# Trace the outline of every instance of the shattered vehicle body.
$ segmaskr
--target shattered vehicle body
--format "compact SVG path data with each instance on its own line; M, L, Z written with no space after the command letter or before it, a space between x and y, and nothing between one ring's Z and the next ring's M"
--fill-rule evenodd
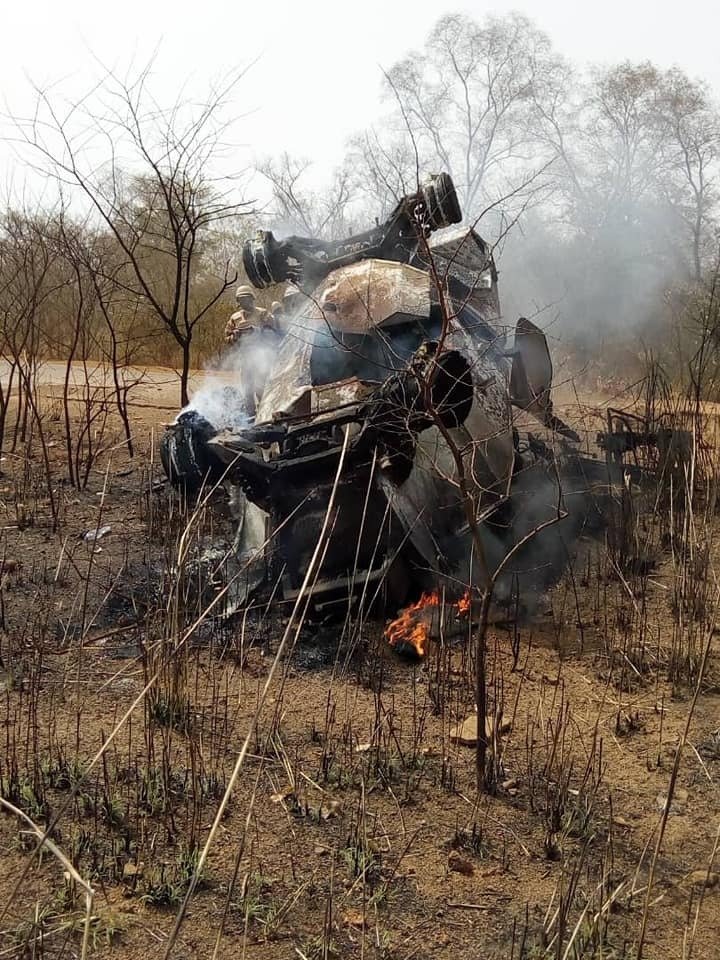
M538 558L518 549L534 530L562 514L567 536L575 536L588 519L587 500L576 511L559 508L561 494L588 488L587 461L570 450L577 436L554 415L551 398L552 366L544 334L524 317L509 332L501 316L496 269L490 247L474 229L459 225L462 217L451 178L441 174L426 181L416 193L402 199L386 223L338 244L294 237L278 242L270 232L244 244L243 261L250 282L260 288L291 282L304 293L280 343L254 417L224 430L191 407L169 428L160 446L168 478L192 491L207 483L229 486L239 527L232 552L244 574L237 579L233 602L238 605L264 593L289 602L298 596L324 525L329 535L308 591L317 610L345 609L352 598L396 609L423 589L442 587L457 597L476 585L512 551L531 568ZM547 429L556 442L549 445L515 426L515 410ZM472 533L481 529L484 557L478 558Z

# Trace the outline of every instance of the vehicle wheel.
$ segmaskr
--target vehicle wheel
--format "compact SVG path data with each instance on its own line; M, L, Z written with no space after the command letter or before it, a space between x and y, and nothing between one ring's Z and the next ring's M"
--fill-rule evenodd
M249 279L253 286L259 289L264 289L270 286L287 280L289 276L286 258L279 250L278 244L271 231L261 231L257 237L245 241L242 250L243 265Z
M168 427L160 442L160 458L166 474L171 483L189 494L196 494L204 484L216 482L223 476L223 465L207 446L208 441L217 433L210 423L194 411L189 411L180 415L174 424Z
M462 221L462 213L452 178L446 172L435 176L431 177L421 185L421 192L427 211L429 221L433 231Z

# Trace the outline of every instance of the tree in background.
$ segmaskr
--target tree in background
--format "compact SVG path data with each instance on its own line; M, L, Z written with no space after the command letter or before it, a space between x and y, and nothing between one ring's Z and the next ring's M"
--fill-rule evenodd
M292 157L285 152L276 160L268 159L258 169L271 186L273 198L272 218L275 225L284 231L333 240L348 235L353 229L349 215L352 190L352 177L347 167L336 170L330 184L320 192L310 190L303 184L312 162Z
M37 372L43 357L44 333L53 317L57 318L56 305L68 282L59 260L57 248L50 238L51 226L55 214L36 211L9 210L0 218L0 351L4 367L0 388L0 450L5 435L8 406L13 389L17 390L17 401L12 439L13 450L18 441L25 442L37 412Z
M699 284L714 258L718 211L714 189L720 157L720 128L717 109L704 86L677 70L661 71L649 63L623 63L594 72L564 95L542 105L538 134L557 159L553 165L557 189L543 214L543 221L534 225L536 244L524 237L512 254L530 270L534 285L548 301L562 300L565 319L575 341L596 349L599 337L621 338L626 350L631 333L653 337L652 329L666 317L668 294L691 283Z
M194 108L179 101L168 110L160 108L148 89L149 67L133 81L121 80L109 71L88 97L63 105L52 91L37 89L37 110L30 119L15 118L17 137L46 175L54 176L66 194L69 189L113 240L126 268L118 272L114 256L112 271L105 271L101 260L97 265L101 280L111 279L130 296L140 298L147 312L167 330L181 349L180 398L183 405L187 404L192 342L196 328L235 281L237 275L231 260L227 260L219 273L210 276L204 255L210 235L221 225L248 214L248 204L235 199L233 182L215 172L225 150L223 139L229 124L222 118L241 75L232 76L224 86L212 92L204 104Z
M537 107L555 88L565 65L553 51L549 39L526 16L514 14L504 17L489 16L481 23L461 14L442 17L430 33L422 53L413 52L391 68L386 75L387 97L397 101L398 110L390 126L402 129L403 120L414 141L420 163L444 169L453 175L463 209L470 219L499 196L511 193L513 175L523 180L529 168L542 166L546 158L538 154L538 142L534 130Z
M667 131L663 147L668 175L663 186L668 201L677 211L691 239L692 261L695 282L700 282L708 265L714 262L717 252L718 222L718 179L720 175L720 113L704 84L692 80L675 68L664 75L658 103Z
M387 71L385 87L389 110L371 129L359 132L349 143L347 166L353 175L354 198L383 213L428 170L446 169L456 181L467 222L491 206L479 228L493 244L504 237L499 265L504 276L503 301L511 314L545 313L587 358L597 356L599 344L621 346L625 356L633 336L650 336L677 308L668 306L669 291L683 291L688 284L698 284L714 261L718 236L717 178L720 167L720 114L706 87L678 70L663 71L649 63L624 63L584 72L557 54L546 36L525 16L473 18L456 15L442 17L431 31L422 51L410 53Z
M552 153L543 147L536 134L538 102L554 95L565 80L566 64L553 51L549 40L527 17L517 14L504 18L488 17L482 24L464 15L449 15L440 19L429 35L423 51L412 51L385 74L384 95L389 111L370 129L358 132L348 146L346 160L324 192L314 193L299 189L308 164L284 155L276 161L267 161L259 168L273 184L274 204L270 219L276 224L288 223L306 233L333 236L349 233L348 224L366 224L371 217L384 216L402 195L415 191L419 175L444 169L453 176L466 217L472 220L483 208L492 207L499 233L530 196L537 203L540 184L533 173L544 168Z

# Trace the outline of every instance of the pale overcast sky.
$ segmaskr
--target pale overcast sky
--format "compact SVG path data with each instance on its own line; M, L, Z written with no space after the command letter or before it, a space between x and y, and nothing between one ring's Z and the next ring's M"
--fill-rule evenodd
M378 109L381 70L421 43L435 20L444 12L461 11L482 18L487 12L502 13L518 10L531 16L550 36L557 50L579 63L650 59L661 66L679 65L692 76L704 78L720 93L720 5L706 0L687 0L680 4L666 0L605 0L597 4L572 0L495 0L489 4L420 0L365 0L359 3L325 0L194 0L27 0L2 4L2 56L0 60L0 83L4 102L15 112L28 108L28 77L42 84L64 78L74 86L88 85L98 71L94 57L123 71L133 60L142 65L159 45L154 90L171 102L183 84L190 93L202 94L211 79L236 66L256 61L238 89L237 113L244 116L235 133L246 145L242 164L283 149L315 159L327 170L340 158L346 136L371 122Z

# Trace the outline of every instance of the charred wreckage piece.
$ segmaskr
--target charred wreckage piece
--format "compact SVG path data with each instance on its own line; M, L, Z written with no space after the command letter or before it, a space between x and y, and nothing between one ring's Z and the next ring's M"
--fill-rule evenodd
M462 214L453 182L446 173L425 180L416 193L402 198L388 219L376 228L335 243L293 236L278 242L270 231L261 231L256 238L246 241L243 247L243 265L252 284L260 289L290 280L309 292L334 270L370 258L408 263L417 247L419 234L428 237L433 231L461 222Z
M209 483L229 487L239 523L233 551L246 573L238 581L230 607L244 604L264 590L287 602L297 597L327 513L343 448L343 473L334 495L329 541L310 591L315 608L324 612L357 596L396 609L414 593L442 586L459 594L479 580L459 477L469 484L490 567L496 566L512 546L557 511L561 490L566 503L574 502L554 537L574 537L586 526L595 502L587 490L607 482L607 464L580 456L572 446L580 438L554 414L551 399L552 365L544 335L530 320L519 319L510 351L500 311L496 270L489 245L471 228L457 227L462 215L451 178L443 173L424 182L417 192L402 199L386 222L338 244L294 236L279 242L267 231L244 245L243 260L247 276L256 288L292 281L302 301L287 325L253 420L228 430L208 420L199 403L180 413L161 440L161 459L169 480L193 494ZM512 406L527 412L560 438L561 456L530 433L524 441L513 424ZM558 546L545 539L541 547L518 552L518 561L536 570Z

